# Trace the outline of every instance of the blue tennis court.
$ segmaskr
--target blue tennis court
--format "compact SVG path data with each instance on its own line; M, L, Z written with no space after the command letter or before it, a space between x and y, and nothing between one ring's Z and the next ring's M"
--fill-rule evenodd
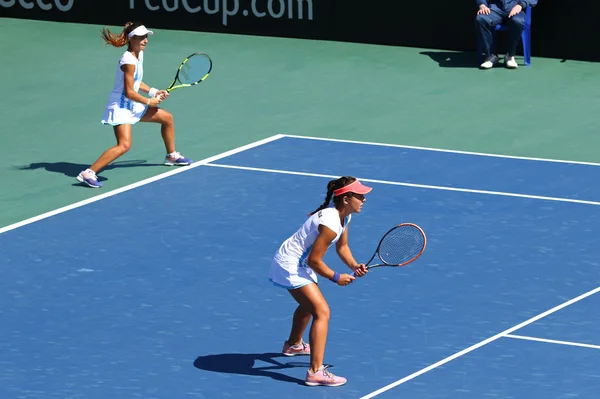
M598 272L600 265L600 164L496 156L293 136L278 135L136 184L1 230L0 249L0 397L13 399L238 398L528 398L597 398L600 394L600 306ZM379 268L345 288L323 280L320 284L332 310L325 360L335 373L349 378L346 386L335 388L303 386L308 358L288 358L278 354L288 334L295 303L286 291L273 287L266 278L271 258L281 241L294 232L313 209L323 202L327 180L342 175L354 175L374 187L361 213L353 217L349 243L356 258L368 261L381 235L398 222L418 223L429 236L424 256L405 268ZM333 250L325 258L333 269L344 270Z

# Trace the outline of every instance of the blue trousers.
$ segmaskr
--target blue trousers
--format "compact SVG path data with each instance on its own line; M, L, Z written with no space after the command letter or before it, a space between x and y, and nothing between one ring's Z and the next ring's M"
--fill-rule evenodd
M496 25L503 24L508 28L507 35L507 55L510 57L515 56L517 47L521 38L525 23L525 11L523 10L518 14L514 15L512 18L508 18L510 11L501 9L494 4L490 8L491 11L489 15L481 14L476 15L475 26L477 34L481 40L486 58L493 55L495 47L494 44L494 30Z

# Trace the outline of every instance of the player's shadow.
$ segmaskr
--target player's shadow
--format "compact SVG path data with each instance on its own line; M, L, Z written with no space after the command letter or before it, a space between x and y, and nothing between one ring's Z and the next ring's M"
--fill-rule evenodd
M39 162L35 163L32 163L28 165L18 167L19 170L31 170L44 169L49 172L57 173L61 173L66 176L71 177L75 177L82 171L89 167L89 164L81 164L66 162ZM139 167L158 166L163 164L152 164L146 163L146 160L130 160L128 161L120 161L114 162L105 167L101 172L118 168L135 167ZM108 180L104 177L98 176L98 181L103 181Z
M451 68L478 68L479 66L476 52L461 52L439 51L424 51L419 53L428 56L434 61L437 62L440 67Z
M201 356L194 361L194 366L199 369L209 371L223 373L265 377L280 381L305 385L304 381L275 371L301 367L309 368L309 362L289 362L283 363L274 359L278 357L286 357L280 353L253 353L249 354L241 353L230 353L228 354L220 354ZM261 365L256 363L258 362L267 363L267 365Z

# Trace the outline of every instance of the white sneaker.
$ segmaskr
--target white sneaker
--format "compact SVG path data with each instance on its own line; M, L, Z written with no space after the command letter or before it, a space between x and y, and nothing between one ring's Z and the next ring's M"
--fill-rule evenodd
M516 61L514 56L510 57L509 58L506 54L505 56L505 66L508 68L513 69L517 69L518 67L518 65Z
M83 183L93 188L99 188L103 185L99 182L95 172L89 169L85 169L87 170L80 172L80 173L76 178L79 182Z
M486 58L486 59L480 66L481 69L489 69L491 68L498 63L499 60L497 56L496 55L492 55Z
M176 152L170 155L168 153L164 161L164 165L171 166L183 166L190 165L193 161L183 156L178 152Z

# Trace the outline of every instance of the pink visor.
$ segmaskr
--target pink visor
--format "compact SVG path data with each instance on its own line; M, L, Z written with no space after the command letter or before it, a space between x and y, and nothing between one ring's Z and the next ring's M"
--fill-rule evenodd
M334 196L337 196L350 192L358 194L365 194L369 193L372 189L373 188L363 185L359 180L355 180L355 181L348 185L336 190L334 190Z

